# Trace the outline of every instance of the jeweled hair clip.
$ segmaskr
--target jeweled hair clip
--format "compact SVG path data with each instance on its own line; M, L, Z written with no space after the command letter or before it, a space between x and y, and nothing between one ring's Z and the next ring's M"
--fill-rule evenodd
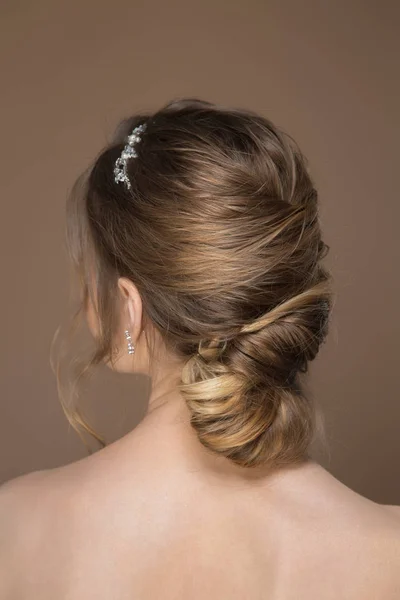
M124 182L128 189L131 189L131 184L127 172L127 164L129 159L138 157L134 146L140 141L141 135L146 129L146 124L143 124L136 127L128 137L127 142L119 158L116 160L114 168L114 178L116 183Z

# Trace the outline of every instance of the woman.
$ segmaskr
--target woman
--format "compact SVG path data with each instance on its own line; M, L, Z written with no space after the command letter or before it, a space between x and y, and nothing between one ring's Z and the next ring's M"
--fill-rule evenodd
M392 599L400 597L400 508L377 504L352 491L312 460L308 451L319 421L305 388L304 375L326 337L332 302L331 278L322 262L328 248L321 239L316 193L307 170L305 160L295 143L268 120L246 111L229 110L196 100L174 101L152 116L139 115L123 122L112 144L104 150L75 188L68 207L68 237L71 255L81 279L84 312L95 341L95 351L88 368L103 361L116 371L148 373L152 382L148 413L134 431L90 456L66 467L32 473L4 485L0 495L1 541L0 545L1 599L141 599L275 599ZM85 425L79 410L61 396L69 419L81 432Z

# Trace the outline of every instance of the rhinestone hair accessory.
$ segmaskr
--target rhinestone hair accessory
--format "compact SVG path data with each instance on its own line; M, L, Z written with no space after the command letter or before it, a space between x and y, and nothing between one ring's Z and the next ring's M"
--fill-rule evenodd
M128 137L127 142L119 158L116 160L114 170L114 178L116 183L123 182L129 190L131 187L130 181L127 172L127 163L129 159L138 157L134 146L140 141L141 135L146 129L146 124L143 124L136 127Z

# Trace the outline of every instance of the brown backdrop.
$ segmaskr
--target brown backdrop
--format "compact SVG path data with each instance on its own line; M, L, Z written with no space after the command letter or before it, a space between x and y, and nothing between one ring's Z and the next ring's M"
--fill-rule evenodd
M315 449L318 460L349 486L379 502L400 504L398 420L400 416L398 376L399 342L399 246L396 237L400 217L397 178L399 166L398 137L398 2L336 1L174 0L168 2L71 0L3 1L0 37L2 90L1 163L1 402L0 473L1 481L31 470L60 465L84 455L84 448L67 426L57 400L55 384L47 359L52 335L67 308L68 276L63 243L65 195L72 181L103 144L119 118L140 108L157 107L173 97L189 95L259 110L293 134L308 156L321 196L321 214L338 293L334 323L329 340L312 369L311 387L326 416L330 452ZM145 381L102 371L90 395L97 424L113 439L131 428L142 414Z

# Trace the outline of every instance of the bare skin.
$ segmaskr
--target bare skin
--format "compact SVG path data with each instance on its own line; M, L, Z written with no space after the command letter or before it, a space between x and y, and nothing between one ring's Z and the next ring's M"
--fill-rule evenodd
M147 416L130 434L93 455L70 465L52 470L40 471L16 479L0 487L0 600L296 600L394 600L400 598L400 507L379 505L355 493L312 460L273 472L239 468L227 459L208 452L198 441L190 426L187 408L175 385L182 367L171 357L159 355ZM125 352L113 367L118 370L147 372L150 359L142 342L140 297L132 283L123 280L122 289L126 302L122 321L126 322L136 346L134 359ZM95 330L95 320L89 315L89 322Z
M283 600L296 599L391 600L400 597L400 508L379 505L355 493L313 461L268 474L241 469L205 450L192 433L183 401L178 394L165 395L133 432L98 453L68 466L23 476L3 486L0 493L0 591L0 600L63 600L186 599L254 599Z

